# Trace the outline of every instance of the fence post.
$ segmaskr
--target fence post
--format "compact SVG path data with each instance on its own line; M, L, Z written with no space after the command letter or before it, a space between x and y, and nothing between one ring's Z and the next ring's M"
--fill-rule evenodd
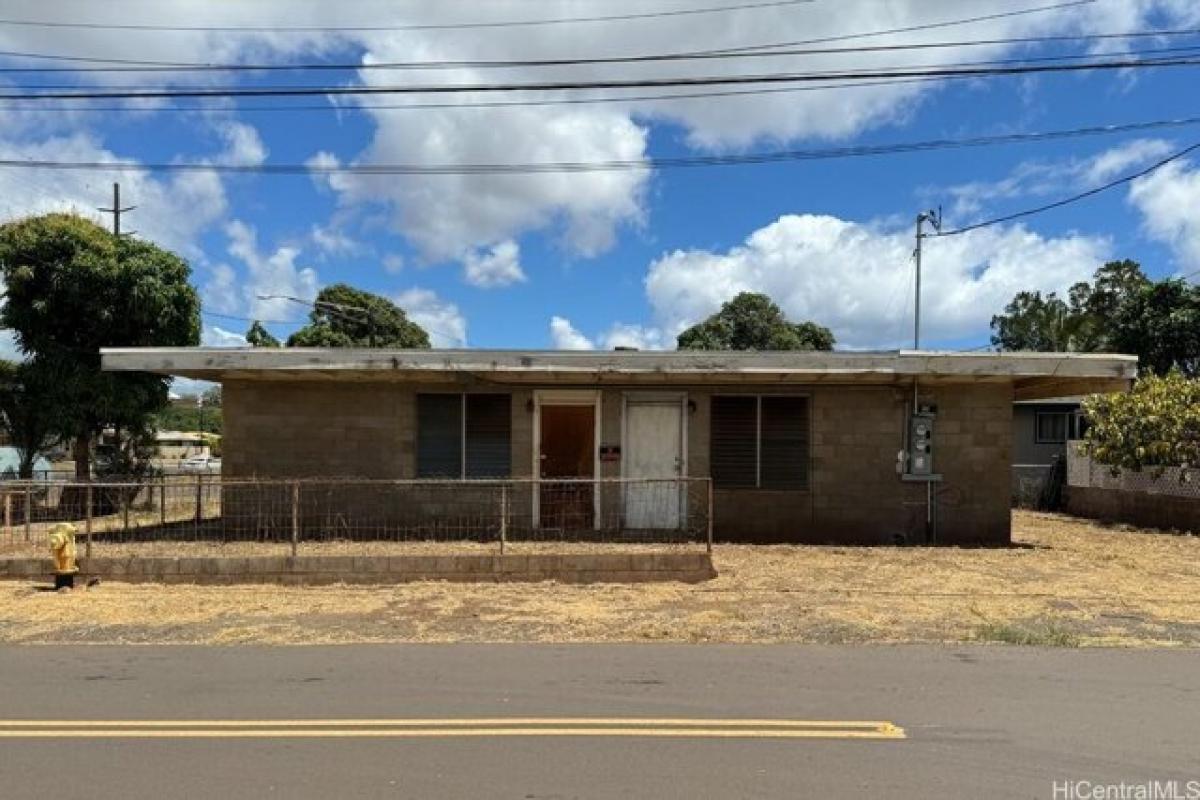
M505 551L507 535L509 496L509 488L507 484L501 485L500 514L500 526L499 530L500 554L504 555Z
M86 485L85 496L85 503L86 507L85 518L85 557L90 559L92 555L93 502L93 488L90 476Z
M293 481L292 486L292 490L291 509L292 513L291 528L291 553L292 557L296 557L298 552L299 530L299 507L300 485L299 481Z
M133 499L128 493L128 488L122 494L124 495L123 510L123 533L127 539L129 530L129 517L130 509Z
M196 491L195 516L195 521L198 525L202 519L202 507L203 477L203 473L197 474Z
M5 532L10 541L13 537L12 520L12 497L11 492L5 491L4 496L4 510Z
M706 532L706 552L711 555L713 547L713 490L712 479L708 478L706 483L707 487L707 509Z
M164 473L160 479L159 497L160 511L160 527L165 529L166 523L166 474Z
M31 541L32 496L31 485L26 482L25 491L25 516L24 520L25 536L25 542Z

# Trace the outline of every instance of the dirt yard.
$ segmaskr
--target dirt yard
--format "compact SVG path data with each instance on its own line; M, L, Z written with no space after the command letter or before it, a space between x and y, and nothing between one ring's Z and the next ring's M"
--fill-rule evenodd
M721 577L701 585L417 584L389 587L211 587L105 584L86 591L54 593L16 582L0 582L0 642L25 642L293 644L408 641L577 642L621 641L812 642L830 643L980 641L1067 646L1200 646L1200 537L1136 531L1053 515L1017 512L1014 518L1015 547L999 550L892 548L718 546L714 559Z

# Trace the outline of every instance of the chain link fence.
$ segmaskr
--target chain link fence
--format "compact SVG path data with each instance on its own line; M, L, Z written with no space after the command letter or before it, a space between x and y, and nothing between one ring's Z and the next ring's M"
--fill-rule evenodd
M1124 470L1116 471L1110 466L1095 461L1080 451L1080 441L1070 441L1067 446L1067 485L1084 488L1108 489L1159 495L1200 499L1200 472L1194 469L1184 470L1178 467L1159 468L1147 468L1141 471Z
M74 524L81 556L187 555L376 554L415 552L553 550L564 545L695 546L711 549L712 493L708 478L621 479L391 480L320 479L288 480L235 480L200 474L164 476L135 481L2 481L0 486L3 520L0 549L18 555L43 555L49 529L59 521Z

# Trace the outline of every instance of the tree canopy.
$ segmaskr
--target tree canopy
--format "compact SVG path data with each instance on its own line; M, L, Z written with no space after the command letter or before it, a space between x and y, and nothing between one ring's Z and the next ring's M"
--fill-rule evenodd
M77 474L88 476L91 443L105 425L130 431L144 429L151 413L167 404L167 378L151 374L101 372L99 348L111 346L186 346L199 344L199 296L189 282L190 268L183 259L150 243L132 238L117 238L90 221L72 214L49 214L0 225L0 267L8 292L0 323L14 331L21 352L59 377L52 390L60 415L57 426L63 438L74 439Z
M779 307L765 294L743 292L724 304L718 312L681 333L677 339L678 349L701 350L832 350L836 339L829 329L808 321L797 323L790 322Z
M318 293L309 316L309 324L292 334L287 341L288 347L351 347L430 348L430 341L426 331L408 318L403 310L385 297L339 283L324 288Z
M18 453L19 461L18 475L22 478L30 478L38 455L60 439L64 415L58 405L60 400L55 390L62 376L55 372L43 361L33 359L19 363L0 361L0 424Z
M254 320L252 324L245 335L246 340L249 345L253 347L272 348L277 348L281 346L280 341L266 329L259 320Z
M1136 382L1131 392L1097 395L1086 399L1083 406L1090 423L1082 448L1097 461L1121 469L1140 470L1147 468L1181 467L1192 470L1200 465L1200 379L1186 377L1176 369L1161 376L1147 375Z
M1067 301L1052 293L1020 292L992 322L992 342L1002 350L1019 351L1099 352L1104 351L1137 354L1141 370L1161 375L1174 368L1189 376L1200 375L1200 288L1177 279L1150 281L1135 261L1110 262L1098 269L1091 283L1083 282L1071 287Z

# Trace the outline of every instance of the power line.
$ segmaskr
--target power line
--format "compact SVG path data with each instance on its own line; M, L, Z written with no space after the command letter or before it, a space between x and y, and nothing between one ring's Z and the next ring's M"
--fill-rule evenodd
M1200 65L1200 59L1199 58L1121 59L1072 64L1049 64L985 68L969 67L833 71L680 77L649 79L554 81L523 83L385 86L303 86L190 88L180 89L110 89L75 91L38 91L36 86L15 87L20 91L0 93L0 100L97 99L163 99L187 97L207 98L388 95L397 94L449 94L669 87L820 82L834 80L959 76L980 77L1102 70L1172 67Z
M59 170L92 170L134 172L204 171L274 175L315 175L342 174L367 175L440 175L569 173L705 167L836 159L948 150L1118 134L1199 125L1200 116L1113 124L1070 129L953 139L924 140L886 144L744 153L583 162L488 163L463 164L355 164L347 165L191 163L185 162L138 163L125 161L109 162L35 160L0 160L0 167Z
M1200 141L1171 155L1140 171L1116 179L1100 186L1055 202L951 230L938 233L934 238L956 235L1030 216L1071 204L1140 178L1157 170L1200 149Z
M233 321L248 322L258 322L264 324L286 325L293 326L302 326L308 324L307 321L299 320L271 320L267 319L246 317L206 311L201 311L202 316Z
M253 64L149 61L132 59L105 59L14 51L0 51L0 56L11 58L112 64L117 66L87 67L0 67L0 73L80 73L248 72L357 71L392 70L526 68L740 59L917 51L987 46L1059 43L1190 36L1200 35L1200 28L1190 28L1065 35L1050 35L857 46L797 49L785 43L765 44L733 49L611 56L531 59L453 60L339 63ZM1154 50L1133 52L1171 52L1170 47ZM1095 57L1094 52L1075 57Z
M513 27L537 27L570 24L612 22L702 15L811 4L815 0L772 0L761 2L626 14L519 20L360 26L219 26L213 25L175 26L134 23L115 24L109 23L0 19L0 25L27 27L163 32L281 33L389 32L508 28Z

